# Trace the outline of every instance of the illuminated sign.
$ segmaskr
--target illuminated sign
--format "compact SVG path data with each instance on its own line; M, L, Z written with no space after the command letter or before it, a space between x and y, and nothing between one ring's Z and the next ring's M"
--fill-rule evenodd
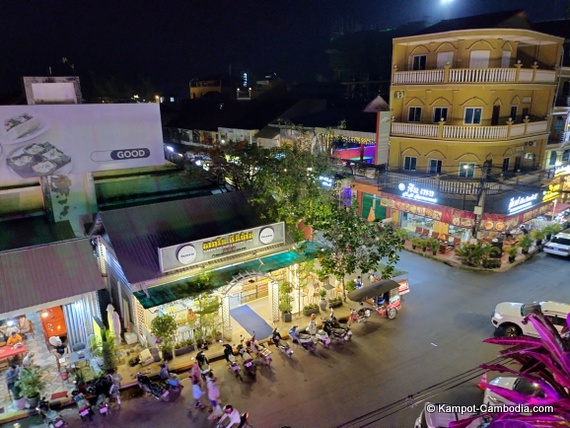
M332 178L325 176L319 176L318 178L321 183L323 187L332 188L334 185L334 181Z
M401 196L405 198L423 202L433 203L437 203L436 193L432 190L418 187L411 183L406 184L400 183L397 188L402 192Z
M508 206L508 211L509 215L517 213L525 210L535 205L538 198L538 192L527 196L512 197L509 201Z
M547 202L555 199L559 197L561 188L561 186L558 182L558 184L549 185L548 189L543 192L542 202Z
M177 269L184 268L214 260L229 255L246 253L260 249L269 245L280 244L285 243L285 226L283 222L280 222L231 233L183 243L162 248L158 248L160 269L163 273Z
M568 164L560 167L556 167L554 172L555 174L555 176L560 176L570 174L570 164Z

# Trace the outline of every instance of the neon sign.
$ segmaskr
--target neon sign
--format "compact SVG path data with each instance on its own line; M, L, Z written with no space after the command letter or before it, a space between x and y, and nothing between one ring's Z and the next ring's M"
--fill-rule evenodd
M514 214L520 212L529 208L533 206L538 198L538 192L527 196L512 197L509 202L508 207L508 214Z
M548 189L543 192L542 202L545 202L550 201L556 199L560 195L561 185L559 184L555 184L553 185L549 185Z
M557 176L558 176L570 174L570 164L568 164L560 167L556 167L554 171L556 177Z
M405 198L410 199L417 201L432 203L437 203L436 193L432 190L418 187L411 183L406 184L400 183L397 188L402 192L401 196Z

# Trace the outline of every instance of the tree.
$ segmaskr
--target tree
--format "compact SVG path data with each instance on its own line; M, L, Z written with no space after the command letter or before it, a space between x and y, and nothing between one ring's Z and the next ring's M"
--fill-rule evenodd
M167 314L163 314L154 318L151 323L151 333L160 340L159 345L162 352L171 353L173 349L177 331L177 325L174 317Z
M332 195L327 204L312 212L312 217L308 219L308 224L312 224L323 235L325 247L321 251L318 256L322 271L333 276L342 283L344 301L346 299L345 276L354 273L358 270L364 273L369 272L375 272L382 264L382 260L386 259L382 269L382 277L391 278L394 271L394 267L399 259L398 253L403 247L401 240L395 232L392 225L384 225L367 221L358 214L356 201L352 199L344 200L342 196L342 191L339 187Z
M539 311L534 311L525 320L531 322L539 334L539 338L527 337L510 338L504 337L487 339L483 342L512 347L501 351L499 355L512 359L521 366L517 369L503 364L481 365L481 368L522 377L532 383L538 383L543 393L539 395L527 395L497 386L489 384L483 385L507 400L519 404L525 404L531 406L552 406L552 412L525 414L503 412L495 414L488 413L494 417L489 427L507 426L499 424L509 421L513 421L509 426L525 426L515 425L515 421L533 426L542 426L546 427L565 426L570 419L570 340L568 334L570 323L570 315L567 316L564 337L560 334L551 322ZM473 418L450 423L450 427L459 428L466 428Z

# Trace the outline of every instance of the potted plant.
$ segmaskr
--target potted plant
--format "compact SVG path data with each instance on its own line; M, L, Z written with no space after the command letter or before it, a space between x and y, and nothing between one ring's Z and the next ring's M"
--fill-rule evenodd
M523 234L519 239L518 243L521 248L522 253L527 255L532 244L532 237L528 234Z
M13 401L12 406L15 408L19 410L24 410L26 406L27 399L26 398L22 393L21 388L18 383L16 383L12 391L13 395Z
M456 256L461 260L463 264L476 267L480 266L481 262L485 257L485 250L481 243L471 244L467 244L467 243L456 249Z
M434 256L437 255L437 251L439 250L440 242L438 239L434 238L428 238L426 241L431 251Z
M497 257L501 255L501 249L498 248L491 245L484 245L483 248L484 252L484 256L482 260L482 267L490 269L497 268L501 266L501 259L492 257L493 256Z
M423 252L426 252L429 245L429 239L421 238L420 245L421 248Z
M314 304L309 304L304 306L303 310L303 314L306 316L310 316L312 314L316 314L320 312L319 310L319 306L318 305L313 303Z
M322 288L318 291L320 298L321 296L321 300L319 304L321 310L324 311L326 310L328 302L327 303L326 296L327 291L323 288Z
M396 236L400 239L402 244L404 244L406 239L408 239L409 234L407 230L403 228L398 228L395 232Z
M41 393L45 390L47 383L42 379L43 369L34 367L26 367L21 369L19 376L19 380L15 383L20 389L22 396L26 397L29 407L34 409L37 405Z
M195 348L193 339L189 339L179 342L177 342L174 347L174 355L177 356L183 355L192 352Z
M154 318L151 323L151 333L160 340L159 345L164 360L172 359L173 349L177 330L177 326L175 318L167 314L161 315Z
M518 247L515 243L514 245L510 246L506 251L508 255L509 259L508 259L510 263L513 263L516 259L517 254L518 256Z
M414 249L415 251L416 248L421 247L421 242L422 244L423 239L419 237L414 237L411 239L412 249Z
M534 240L537 247L538 251L542 251L542 244L544 237L545 239L545 234L543 230L541 229L533 229L530 233L532 239Z
M342 306L342 297L338 296L330 298L329 297L328 302L329 308L333 308L337 307Z
M291 295L293 288L292 284L286 281L279 284L279 309L282 314L282 320L285 322L292 322L292 303L293 299Z
M101 351L102 362L101 369L105 371L114 371L117 369L116 340L115 335L110 331L104 329L102 332L103 338L102 344Z

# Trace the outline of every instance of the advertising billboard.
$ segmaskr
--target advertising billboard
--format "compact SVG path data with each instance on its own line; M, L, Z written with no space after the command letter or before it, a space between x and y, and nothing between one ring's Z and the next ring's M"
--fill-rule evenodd
M45 176L70 174L160 165L164 163L163 143L159 104L100 104L0 106L0 180L10 180Z
M158 249L159 253L159 262L162 272L183 268L214 260L221 257L252 251L266 246L285 242L285 227L283 222L280 222L218 236L194 241Z

